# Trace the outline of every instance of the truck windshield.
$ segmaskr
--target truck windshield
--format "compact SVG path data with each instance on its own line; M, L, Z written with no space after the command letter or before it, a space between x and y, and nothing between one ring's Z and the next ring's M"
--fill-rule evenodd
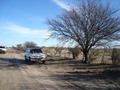
M6 48L4 46L0 46L0 48Z
M33 49L29 52L34 53L42 53L41 49Z

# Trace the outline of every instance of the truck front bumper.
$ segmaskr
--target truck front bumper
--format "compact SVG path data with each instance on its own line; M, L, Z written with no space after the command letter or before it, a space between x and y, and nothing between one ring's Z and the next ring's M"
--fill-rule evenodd
M46 60L46 58L31 58L31 61L42 61Z

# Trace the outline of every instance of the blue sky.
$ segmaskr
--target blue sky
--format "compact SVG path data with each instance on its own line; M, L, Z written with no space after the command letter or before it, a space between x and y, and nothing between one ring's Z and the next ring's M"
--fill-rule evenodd
M49 30L48 26L46 24L46 18L54 18L64 10L62 9L70 10L70 7L75 0L0 0L0 45L11 46L16 46L16 44L21 44L25 42L26 41L32 41L36 43L40 46L56 46L57 41L53 40L46 40L51 33ZM113 6L114 4L115 8L118 8L120 5L120 0L110 0Z

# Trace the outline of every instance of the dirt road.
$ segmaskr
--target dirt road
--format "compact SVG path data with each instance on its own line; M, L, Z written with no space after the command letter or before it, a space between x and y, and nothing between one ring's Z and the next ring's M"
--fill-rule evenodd
M26 63L23 57L14 50L13 49L9 49L7 54L0 54L0 90L82 90L82 88L78 88L76 87L71 84L67 83L63 80L56 76L53 76L42 70L40 68L38 65L32 65L26 64Z

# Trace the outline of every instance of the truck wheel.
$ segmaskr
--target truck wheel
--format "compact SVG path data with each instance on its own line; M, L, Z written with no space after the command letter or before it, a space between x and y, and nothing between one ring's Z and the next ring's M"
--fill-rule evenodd
M25 61L28 62L28 60L25 55Z
M42 61L43 64L45 64L45 61Z
M29 56L29 61L31 61L31 58Z
M28 62L29 60L29 64L33 64L33 60L32 62L30 56Z
M3 50L3 54L6 54L5 50L4 52Z

